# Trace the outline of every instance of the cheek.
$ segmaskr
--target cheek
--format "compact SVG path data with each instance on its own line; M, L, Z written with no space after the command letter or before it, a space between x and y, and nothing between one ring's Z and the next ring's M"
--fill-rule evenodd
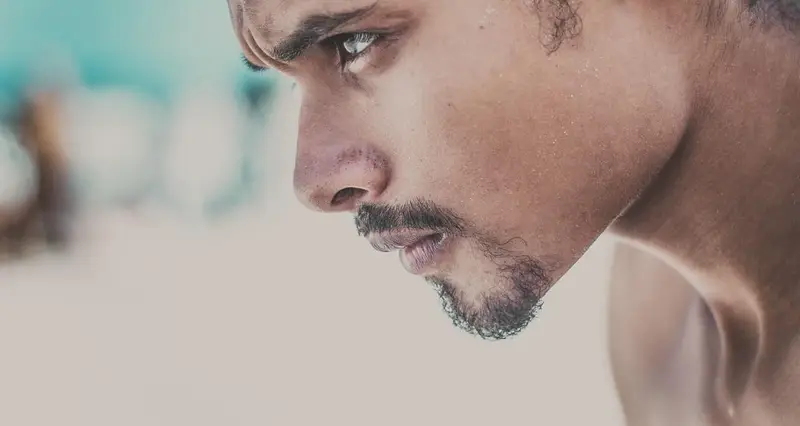
M458 37L446 34L425 34L417 37L438 42L423 46L413 43L395 69L381 83L381 117L403 143L392 148L403 167L397 172L404 176L404 185L433 190L432 185L443 192L452 192L465 203L470 198L484 198L486 194L496 192L509 184L503 175L510 173L512 180L517 171L509 170L507 161L532 148L523 140L530 140L532 118L535 114L529 101L515 94L521 90L530 92L530 85L521 88L518 82L528 80L531 71L516 60L518 47L510 28L505 27L506 34L500 39L501 32L483 28L480 13L473 18L475 30L460 28ZM539 49L526 34L525 45L539 53ZM512 194L514 188L505 188Z
M587 179L602 172L602 146L587 140L572 123L576 123L574 105L556 101L566 89L557 87L558 79L551 83L543 82L535 64L521 62L510 55L486 57L482 63L450 60L423 75L447 75L451 78L433 78L414 83L417 100L400 116L408 118L406 142L398 150L400 163L396 171L405 196L425 195L462 212L472 221L492 230L505 229L510 233L524 231L515 227L530 226L533 214L543 222L554 224L563 218L574 191L584 185Z
M392 148L397 159L394 196L405 199L423 196L457 210L471 221L501 237L525 236L537 252L579 254L628 204L668 156L680 134L680 117L672 112L676 106L664 101L676 85L667 77L659 87L644 79L632 82L628 70L640 67L634 75L651 76L659 64L647 64L646 49L624 53L599 45L582 51L566 45L555 55L547 58L530 28L512 26L461 33L461 37L433 37L444 42L411 50L387 79L381 93L381 114L402 143Z

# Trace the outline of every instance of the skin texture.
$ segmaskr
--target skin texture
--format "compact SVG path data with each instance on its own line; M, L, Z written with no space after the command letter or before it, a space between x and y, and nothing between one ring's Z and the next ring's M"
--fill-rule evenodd
M788 9L728 1L592 0L571 8L558 1L487 0L417 0L229 0L233 26L247 61L258 67L270 67L296 80L302 93L294 187L300 200L315 211L353 213L358 233L368 238L392 230L430 230L449 236L436 262L421 273L440 290L446 309L458 326L486 338L504 338L519 332L536 312L543 296L601 233L609 228L636 251L621 255L615 271L613 306L644 322L662 298L667 301L654 319L664 325L649 339L640 339L649 332L612 317L612 352L620 391L632 424L653 424L678 418L717 424L792 424L796 391L794 338L798 320L793 308L800 276L800 189L797 115L800 110L799 53ZM325 34L309 33L297 43L284 41L308 16L321 13L347 15L358 8L368 11ZM352 62L345 43L361 32L381 34ZM703 360L696 374L685 374L696 360ZM671 382L662 380L667 371L679 371ZM656 299L639 297L650 287Z

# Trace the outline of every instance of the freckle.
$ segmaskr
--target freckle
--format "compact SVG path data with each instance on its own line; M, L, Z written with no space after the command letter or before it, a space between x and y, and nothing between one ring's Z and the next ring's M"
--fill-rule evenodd
M479 28L479 29L483 30L485 28L484 25L480 25Z

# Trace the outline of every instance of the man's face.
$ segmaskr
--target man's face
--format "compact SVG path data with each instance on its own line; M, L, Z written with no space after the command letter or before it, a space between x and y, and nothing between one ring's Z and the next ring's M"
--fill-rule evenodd
M357 230L382 251L400 248L402 261L411 272L424 276L438 288L449 314L459 326L487 338L504 338L521 330L534 315L542 296L641 192L675 148L685 123L679 72L667 47L658 43L659 28L648 28L617 1L588 1L576 14L556 1L492 0L230 0L235 30L249 63L275 69L295 79L303 92L294 185L300 199L312 208L327 212L348 211L356 215ZM575 34L551 54L556 29L565 28Z

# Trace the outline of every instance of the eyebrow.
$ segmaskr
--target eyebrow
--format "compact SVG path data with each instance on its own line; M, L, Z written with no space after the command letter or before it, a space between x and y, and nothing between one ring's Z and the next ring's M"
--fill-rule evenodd
M305 17L293 32L278 43L270 52L270 56L281 62L291 62L301 56L311 47L328 37L339 28L365 18L377 5L377 1L371 5L350 11L327 14L316 14ZM253 64L244 57L245 64L253 71L261 71L266 68Z

